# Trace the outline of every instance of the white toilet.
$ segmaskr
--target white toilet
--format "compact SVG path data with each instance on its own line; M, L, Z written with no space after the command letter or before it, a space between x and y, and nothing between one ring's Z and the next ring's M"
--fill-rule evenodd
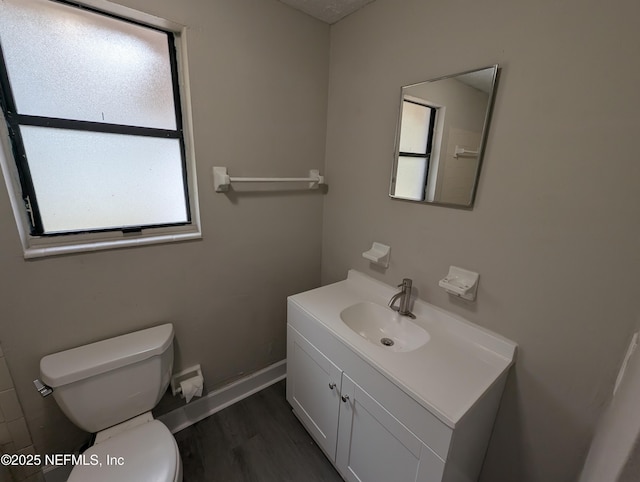
M175 439L165 425L152 417L151 410L161 399L170 381L173 362L173 341L174 333L172 324L165 324L46 356L40 361L41 380L52 388L54 397L61 409L74 424L88 432L97 433L94 445L84 452L83 463L74 466L68 482L105 482L109 481L154 482L182 482L182 464Z

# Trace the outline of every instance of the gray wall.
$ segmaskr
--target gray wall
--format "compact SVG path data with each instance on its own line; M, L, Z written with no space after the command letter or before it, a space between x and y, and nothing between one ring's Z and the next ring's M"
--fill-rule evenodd
M640 170L637 129L640 124L640 65L636 60L640 36L636 20L640 15L640 3L631 0L606 2L571 0L560 2L378 0L332 27L326 169L330 188L324 204L322 283L344 279L348 268L356 268L390 284L413 277L420 297L520 343L517 364L509 379L480 480L489 482L574 482L585 457L598 415L608 398L639 311L637 273L640 268ZM400 86L492 64L499 63L502 69L475 208L471 211L429 206L387 198ZM439 289L437 283L452 264L481 273L478 301L474 305L459 301ZM374 270L361 256L374 240L391 245L391 265L387 271Z
M213 165L226 165L233 176L302 176L314 167L323 170L327 97L329 27L274 0L198 0L186 1L126 0L122 4L188 26L188 48L199 195L204 239L200 241L24 261L6 189L0 187L0 338L38 453L71 451L83 436L58 410L53 398L41 399L30 382L39 375L39 360L44 355L106 337L168 321L173 322L176 330L176 369L201 362L208 390L285 358L286 296L319 285L323 196L316 191L228 196L214 193L211 171Z

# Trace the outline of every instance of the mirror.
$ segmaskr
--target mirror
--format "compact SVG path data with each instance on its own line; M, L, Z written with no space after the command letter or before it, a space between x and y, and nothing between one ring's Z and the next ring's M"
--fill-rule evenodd
M498 70L498 64L490 67L453 75L402 87L398 125L396 135L395 154L390 192L392 198L457 207L472 207L485 143Z

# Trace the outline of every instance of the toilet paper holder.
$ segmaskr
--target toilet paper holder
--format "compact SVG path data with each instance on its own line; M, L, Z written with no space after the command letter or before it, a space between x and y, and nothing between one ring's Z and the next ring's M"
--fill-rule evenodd
M182 389L180 384L186 380L199 376L199 377L203 377L200 364L198 364L174 374L171 378L170 384L172 392L172 395L176 396L177 395L183 396Z

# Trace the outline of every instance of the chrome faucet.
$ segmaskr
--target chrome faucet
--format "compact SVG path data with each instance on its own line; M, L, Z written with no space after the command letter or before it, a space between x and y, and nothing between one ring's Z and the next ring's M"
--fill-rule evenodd
M402 288L400 292L396 293L391 299L388 304L391 309L398 312L401 316L407 316L415 320L416 316L409 310L410 306L410 302L412 285L412 279L404 278L402 283L397 286ZM398 307L394 306L395 302L400 298L400 302Z

